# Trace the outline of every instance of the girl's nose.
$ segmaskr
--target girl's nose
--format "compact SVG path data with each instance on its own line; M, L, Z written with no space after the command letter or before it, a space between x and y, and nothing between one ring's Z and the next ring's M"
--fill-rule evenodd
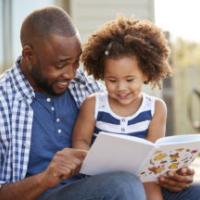
M126 84L123 82L119 82L117 86L117 88L119 91L127 89L126 88Z

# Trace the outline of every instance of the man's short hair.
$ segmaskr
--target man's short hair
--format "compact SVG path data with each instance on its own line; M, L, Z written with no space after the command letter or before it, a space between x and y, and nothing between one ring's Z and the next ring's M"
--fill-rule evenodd
M32 43L35 39L43 39L48 37L49 36L54 34L66 37L70 37L75 35L78 32L72 21L70 16L62 9L55 6L51 6L36 10L29 14L25 19L22 24L20 35L21 42L22 46Z

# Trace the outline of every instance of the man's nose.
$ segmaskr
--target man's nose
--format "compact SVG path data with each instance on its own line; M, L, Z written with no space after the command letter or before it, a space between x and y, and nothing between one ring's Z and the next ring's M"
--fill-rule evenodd
M72 65L69 65L66 67L65 68L62 75L64 75L62 76L68 79L73 79L75 76L76 72L76 68Z

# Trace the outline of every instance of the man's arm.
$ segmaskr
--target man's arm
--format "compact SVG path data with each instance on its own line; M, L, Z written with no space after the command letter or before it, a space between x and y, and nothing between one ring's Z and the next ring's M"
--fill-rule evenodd
M45 185L45 180L41 180L43 179L43 175L41 172L40 174L30 177L20 181L15 182L17 183L12 183L3 185L0 191L0 199L3 200L16 200L18 199L31 200L35 199L49 188L47 187L49 186Z
M86 155L86 152L82 150L78 150L67 148L63 149L63 150L56 153L46 170L42 172L39 174L26 178L23 180L8 184L3 185L0 191L0 199L3 200L15 200L19 199L28 200L33 200L40 196L43 192L47 191L50 188L54 187L62 181L69 178L74 175L78 173L83 160Z

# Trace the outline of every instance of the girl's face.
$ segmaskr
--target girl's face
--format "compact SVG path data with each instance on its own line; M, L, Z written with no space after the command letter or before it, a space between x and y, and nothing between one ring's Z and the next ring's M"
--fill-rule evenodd
M109 96L109 98L122 105L128 105L133 103L139 99L140 99L141 95L141 91L143 83L147 80L147 76L142 73L144 72L141 71L137 61L136 57L132 56L132 57L125 56L117 59L107 59L105 63L104 75L104 79L105 83Z

